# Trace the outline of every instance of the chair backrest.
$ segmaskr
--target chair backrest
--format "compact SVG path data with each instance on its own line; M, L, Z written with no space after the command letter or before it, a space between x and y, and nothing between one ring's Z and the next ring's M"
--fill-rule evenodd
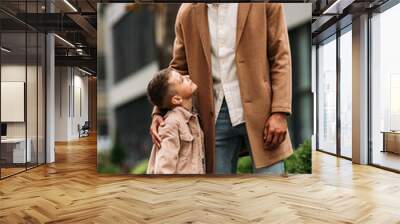
M90 121L85 121L84 125L81 127L89 128L90 127L89 122Z

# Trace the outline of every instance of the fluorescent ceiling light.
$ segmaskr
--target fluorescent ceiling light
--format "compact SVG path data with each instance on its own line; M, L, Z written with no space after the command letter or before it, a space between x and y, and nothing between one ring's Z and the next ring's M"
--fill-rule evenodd
M356 0L337 0L325 10L324 11L322 14L326 15L327 14L342 14L344 9L345 9L352 4Z
M325 10L324 11L322 14L325 14L330 13L331 10L335 8L340 1L341 0L337 0Z
M60 36L56 34L54 34L56 37L65 43L73 48L75 48L75 45L74 45L65 39Z
M67 0L63 0L65 3L66 4L74 11L77 12L79 11Z
M6 48L2 47L1 47L1 50L7 53L10 53L12 51Z
M92 76L92 74L87 71L82 69L78 67L78 71L79 70L84 73L90 76Z

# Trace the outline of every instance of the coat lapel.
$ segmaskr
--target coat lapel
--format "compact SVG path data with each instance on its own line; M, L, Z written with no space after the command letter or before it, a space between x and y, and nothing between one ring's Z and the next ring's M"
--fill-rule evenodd
M209 71L211 71L211 54L210 37L208 25L207 5L204 3L202 4L200 3L196 5L196 16L198 33L199 33L203 49L204 55L205 55L208 66Z
M204 55L205 55L209 71L211 68L211 54L210 37L208 24L207 5L204 3L198 3L195 8L196 12L197 27L198 31L201 41L203 49ZM251 3L239 3L238 6L237 24L236 39L236 49L238 49L238 45L240 41L248 15L250 9Z
M250 8L250 3L239 3L238 6L237 24L236 39L236 51L238 48L239 43L243 32L245 24Z

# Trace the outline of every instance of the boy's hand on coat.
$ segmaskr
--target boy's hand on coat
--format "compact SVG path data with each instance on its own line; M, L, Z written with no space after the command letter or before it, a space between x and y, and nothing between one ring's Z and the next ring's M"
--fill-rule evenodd
M158 128L165 125L163 117L160 115L156 114L154 115L153 116L152 121L150 129L150 136L151 134L153 144L159 149L161 146L161 139L158 133Z
M272 113L270 117L268 118L267 118L264 130L264 149L274 149L278 147L285 139L287 131L287 123L286 116L288 116L284 113L276 112L277 113Z

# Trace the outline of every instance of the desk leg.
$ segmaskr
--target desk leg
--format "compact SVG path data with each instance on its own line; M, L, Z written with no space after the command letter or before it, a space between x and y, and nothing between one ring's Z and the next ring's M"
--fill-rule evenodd
M383 150L380 152L386 152L386 149L385 151L386 147L386 134L385 133L381 133L383 134Z

